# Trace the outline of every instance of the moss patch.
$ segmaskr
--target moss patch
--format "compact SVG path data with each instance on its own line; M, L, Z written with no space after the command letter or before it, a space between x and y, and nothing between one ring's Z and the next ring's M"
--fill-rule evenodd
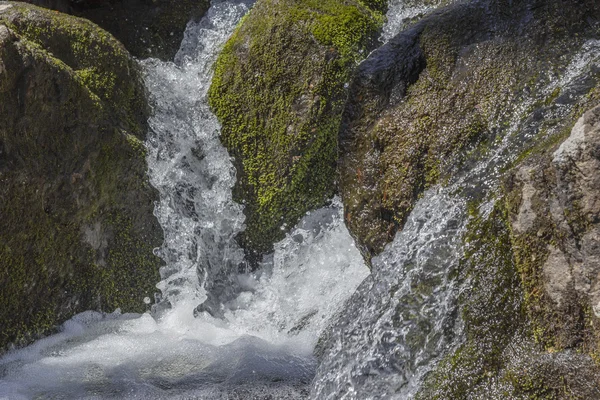
M144 135L147 113L146 96L138 65L132 60L127 51L115 38L86 19L78 18L57 12L52 12L36 7L20 3L9 3L13 6L0 14L0 21L31 43L37 45L54 58L65 64L81 78L85 86L101 99L104 105L110 108L111 112L115 113L124 124L124 128L138 135Z
M346 93L344 86L357 62L371 46L383 22L382 14L355 0L337 1L298 0L290 1L260 0L242 22L224 48L216 64L215 74L209 94L210 104L222 124L222 141L234 158L239 178L234 193L236 200L244 204L247 227L242 239L245 248L259 254L271 250L273 242L282 238L286 229L294 225L306 211L323 205L334 193L337 151L337 134Z
M0 91L0 192L0 300L4 305L0 310L0 352L12 344L21 345L50 332L75 313L91 309L111 312L119 306L124 311L145 312L144 297L153 297L160 261L151 251L162 241L162 233L152 211L156 193L149 187L142 141L147 115L143 88L138 70L131 58L114 39L101 39L108 35L92 24L33 7L16 5L0 13L0 62L6 70ZM72 42L78 33L90 40L91 51L106 46L114 61L110 68L100 71L91 66L95 59L86 61L85 57L104 57L87 53L75 54ZM38 36L32 36L36 27L45 27ZM126 101L130 108L116 111Z

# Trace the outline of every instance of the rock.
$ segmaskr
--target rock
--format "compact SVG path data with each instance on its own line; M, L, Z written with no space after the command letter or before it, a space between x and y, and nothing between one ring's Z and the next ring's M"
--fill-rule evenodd
M139 58L155 57L164 60L172 60L180 46L187 23L191 20L197 20L201 18L210 6L209 0L25 0L33 4L86 18L94 22L120 40L131 54Z
M211 106L222 125L221 140L235 159L238 181L234 190L234 198L245 206L246 229L240 240L254 260L272 249L272 244L281 238L307 211L324 205L334 194L336 177L337 135L341 114L347 93L344 86L356 64L374 44L383 22L381 11L385 3L381 1L362 2L354 0L341 2L330 0L319 1L259 0L229 40L218 59L209 96Z
M392 238L405 240L415 225L438 227L439 209L431 194L452 191L458 205L467 200L469 217L461 248L446 252L431 229L418 230L419 235L410 236L412 245L430 242L413 251L397 252L396 241L375 260L372 272L321 337L316 352L320 360L312 395L336 398L346 396L411 397L419 387L416 399L473 399L490 400L548 398L600 398L597 329L600 304L595 304L599 234L596 228L598 185L596 130L597 112L591 111L572 129L582 112L600 103L600 6L594 2L488 0L458 3L432 13L371 54L359 67L351 85L340 131L340 188L346 211L346 222L367 259L381 252ZM444 265L450 254L460 254L458 268L445 268L451 289L435 273L405 276L417 263L403 254L421 254L421 265ZM436 184L447 187L427 192L404 233L395 235L425 189ZM441 307L431 307L429 292L445 298L443 318L431 318ZM409 336L411 326L418 326L426 314L423 334ZM455 238L456 230L443 229L447 238ZM402 263L387 260L397 255ZM423 216L423 203L430 213Z
M569 109L582 100L594 85L594 72L589 72L590 80L581 80L568 92L554 81L552 76L562 76L570 59L590 40L597 38L598 5L584 0L572 6L556 1L531 0L518 2L496 0L458 3L439 10L403 32L375 51L360 66L351 84L339 138L340 189L346 212L346 222L367 260L379 253L403 225L413 206L425 189L459 174L475 155L485 153L491 144L515 130L526 136L535 136L539 129L552 132L569 123L566 118L540 119L541 111L552 107Z
M507 204L519 214L524 208L510 202L498 201L491 213L485 216L477 214L471 218L465 240L465 254L460 273L463 284L459 300L464 328L463 339L459 346L446 354L430 373L416 396L416 400L435 399L476 399L484 400L554 398L592 399L600 396L600 369L597 363L597 350L584 345L582 339L589 324L579 321L581 308L573 303L573 281L575 274L568 266L568 255L555 245L546 244L546 258L538 259L538 253L524 249L525 241L514 238L527 232L538 237L539 220L537 216L531 219L530 213L539 211L539 192L528 182L520 186L526 193L533 206L527 209L525 220L531 223L525 230L517 230L516 225L523 229L522 217L508 211ZM512 177L535 176L529 162L520 169L511 173ZM536 277L522 264L522 256L537 263L538 271ZM565 340L565 332L575 333L579 329L578 340ZM562 334L549 341L550 334ZM535 278L537 286L533 290L532 282ZM546 313L539 318L543 306ZM525 240L533 240L530 234Z
M526 293L526 305L533 322L538 328L539 337L547 347L562 349L580 345L590 353L600 352L598 345L600 337L599 320L596 311L600 305L600 178L600 107L596 107L584 113L571 130L569 135L552 154L548 149L542 154L533 155L516 168L508 182L507 188L515 256ZM525 202L529 204L528 210L523 206ZM524 219L530 222L523 225Z
M125 311L142 312L147 308L142 299L152 296L159 278L160 261L151 251L162 242L162 232L153 214L153 203L158 194L147 184L144 142L148 109L140 68L118 41L89 21L24 4L0 1L0 216L0 327L0 351L10 344L22 345L41 335L52 332L60 323L78 312L90 309L112 312L118 307Z

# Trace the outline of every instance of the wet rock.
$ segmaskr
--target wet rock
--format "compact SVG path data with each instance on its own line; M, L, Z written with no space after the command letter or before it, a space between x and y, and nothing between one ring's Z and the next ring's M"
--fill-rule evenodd
M187 23L191 20L199 20L208 9L210 4L208 0L43 0L26 0L36 5L86 18L92 21L109 32L122 42L130 53L136 57L141 58L155 57L164 60L172 60L180 46Z
M153 215L153 203L157 193L147 184L144 142L148 113L145 91L138 66L118 41L89 21L21 3L0 2L0 216L0 351L11 343L21 345L40 335L51 332L63 321L78 312L91 309L113 312L118 306L124 311L140 312L146 309L143 299L154 294L160 260L151 251L162 242L162 232Z
M252 259L258 259L263 254L270 251L274 242L283 238L284 234L309 210L320 207L330 199L335 191L337 147L337 133L346 93L344 86L356 64L374 44L383 22L382 10L386 4L381 1L292 1L259 0L227 43L216 64L215 74L209 94L211 106L222 124L222 141L234 158L238 179L234 192L235 199L245 205L246 225L241 241Z
M312 394L338 396L411 397L418 388L417 399L465 399L596 398L599 379L597 321L594 311L598 234L594 226L598 191L594 136L595 114L588 114L575 130L571 129L584 111L599 103L600 5L590 1L528 1L467 1L436 11L374 52L360 66L352 82L339 136L340 156L340 187L346 211L346 223L368 260L396 238L375 260L372 273L323 336L316 351L321 360ZM397 241L411 230L419 213L413 214L404 228L404 222L418 200L418 211L433 210L419 222L429 224L439 216L427 188L439 184L452 191L457 201L468 200L470 216L462 242L459 267L446 273L459 288L443 318L428 317L428 324L447 327L433 342L438 345L449 336L457 339L443 351L422 343L427 336L408 337L405 327L385 327L386 316L409 314L414 302L403 299L394 308L381 306L375 302L397 293L410 282L425 287L432 278L391 284L412 262L382 269L380 259L389 256ZM421 262L441 266L449 257L430 258L422 255ZM430 231L422 231L411 243L437 239ZM422 291L411 291L417 305L427 304ZM411 356L418 360L421 369L406 370ZM407 324L417 324L423 314L406 315ZM444 285L437 282L431 290L444 295ZM574 137L555 152L571 133ZM420 388L419 372L426 380ZM446 238L457 234L447 229ZM425 244L417 251L427 253Z
M562 349L581 345L589 352L600 352L597 344L600 334L597 326L599 322L596 312L600 301L600 229L598 217L600 210L600 181L597 176L600 168L600 106L584 113L570 131L568 136L552 154L548 150L541 155L533 156L518 167L509 183L509 200L513 238L517 263L526 289L528 310L539 331L540 338L549 347ZM530 222L522 224L523 218Z
M339 153L340 189L346 211L346 222L367 260L379 253L403 225L407 216L425 189L437 183L443 183L467 168L474 155L484 154L494 142L515 131L524 136L535 136L539 130L552 131L569 124L568 119L544 118L544 110L552 107L569 109L584 99L586 94L595 86L596 76L594 71L568 90L552 85L553 77L562 75L569 62L588 40L596 40L598 33L598 5L588 1L573 3L533 0L517 2L495 0L457 3L434 12L375 51L360 66L351 84L339 137ZM479 189L473 188L472 195L477 197ZM522 223L529 224L524 213Z

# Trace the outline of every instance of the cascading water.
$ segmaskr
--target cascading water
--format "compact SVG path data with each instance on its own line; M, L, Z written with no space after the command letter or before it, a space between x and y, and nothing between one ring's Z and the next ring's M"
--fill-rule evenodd
M205 98L212 78L211 68L223 44L233 30L237 22L248 10L249 4L222 2L213 5L200 23L189 25L180 50L176 56L176 64L151 59L144 62L146 83L153 98L155 111L149 122L151 128L147 142L149 151L148 160L151 183L160 191L160 200L154 211L165 233L165 242L158 253L168 264L160 270L162 279L158 286L162 293L161 307L181 306L181 302L192 308L201 303L206 297L200 281L207 274L215 275L219 270L234 271L243 261L243 253L232 238L242 230L243 219L242 208L232 200L231 189L235 181L235 172L227 153L218 140L219 126L215 116L210 112Z
M205 98L211 78L211 67L222 45L250 5L239 1L214 1L205 19L190 24L175 64L149 60L143 62L155 109L147 144L151 183L161 192L155 213L165 232L165 243L158 251L166 264L161 271L160 296L152 314L133 314L85 312L64 323L62 332L0 358L0 399L138 399L305 398L309 396L322 399L412 398L423 378L441 356L463 339L455 299L462 286L453 277L462 256L461 245L467 222L466 202L475 191L485 200L480 212L490 210L493 200L485 197L496 185L502 169L536 136L527 126L526 105L516 111L514 121L501 142L488 158L462 174L448 186L430 188L416 205L404 228L380 256L375 258L370 276L344 225L340 200L334 198L330 206L310 213L281 241L256 274L238 272L244 268L243 253L233 240L243 227L242 208L232 201L231 190L236 176L228 155L219 142L219 125L209 110ZM552 77L548 94L559 84L564 94L577 87L581 72L598 62L599 43L588 41L562 77ZM392 1L382 39L389 40L409 18L427 10L407 8L408 1ZM569 110L558 105L547 110L543 118L563 118ZM316 346L320 365L312 354Z
M409 0L388 0L388 10L386 14L387 21L383 28L380 39L383 43L388 41L399 33L415 19L428 13L443 4L449 4L455 0L434 0L426 2Z
M312 387L311 398L324 399L412 399L418 391L427 372L431 371L442 356L462 342L462 323L456 300L459 293L470 282L457 282L456 275L463 253L463 236L466 232L468 221L467 202L474 199L481 203L478 212L485 219L495 204L494 193L504 169L540 138L534 120L565 120L572 106L560 103L541 111L536 115L531 114L534 97L520 102L505 130L503 138L485 159L476 162L473 167L455 173L453 181L444 187L437 186L428 190L416 204L403 228L381 254L372 260L372 274L361 284L335 322L326 332L321 361ZM600 41L592 40L585 43L561 76L549 76L541 92L548 95L559 86L566 97L587 87L585 77L589 70L600 68Z
M41 340L26 348L5 355L0 361L0 398L19 399L134 399L306 398L317 365L312 352L322 331L342 304L369 273L343 222L341 202L335 198L331 205L308 214L285 239L275 245L275 251L264 263L258 274L238 273L244 266L243 253L233 240L243 227L242 208L232 201L231 190L235 180L235 172L227 153L219 141L219 125L209 110L205 97L212 77L212 66L221 47L249 6L246 2L214 1L206 16L198 23L190 23L175 64L146 59L143 64L155 108L147 143L150 180L161 194L155 213L165 232L165 243L157 252L165 261L158 286L162 294L150 315L121 314L118 310L108 315L90 311L78 315L65 323L61 333ZM197 307L212 295L216 296L207 309L214 312L217 305L223 318L215 318ZM226 304L217 303L223 298L228 300Z

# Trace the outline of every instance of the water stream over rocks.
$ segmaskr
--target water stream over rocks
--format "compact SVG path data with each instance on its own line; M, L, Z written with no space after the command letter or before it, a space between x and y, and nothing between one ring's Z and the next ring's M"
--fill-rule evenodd
M155 212L165 232L165 243L157 252L165 261L158 287L162 293L152 312L141 315L114 313L107 315L91 311L80 314L65 323L61 333L41 340L26 348L6 355L0 362L0 399L143 399L298 398L306 398L317 365L312 351L321 333L333 315L369 272L343 223L341 202L333 198L331 205L308 214L285 239L279 242L258 273L244 273L243 252L232 239L243 227L242 207L232 201L231 188L235 181L235 172L227 152L219 142L219 124L208 108L206 95L212 76L212 65L225 41L252 4L245 2L215 1L206 16L199 23L190 23L174 64L151 59L143 61L147 85L153 98L154 114L150 121L151 130L147 142L150 180L161 194Z
M231 190L236 174L226 150L219 142L219 124L208 108L206 95L212 76L212 65L226 39L251 5L247 2L215 1L202 21L190 24L174 64L145 59L146 81L155 104L147 143L150 181L161 193L155 212L165 232L165 243L157 252L165 261L158 287L161 292L151 313L133 314L85 312L64 323L62 332L0 358L0 399L176 399L353 398L411 398L426 373L440 356L461 341L461 325L455 299L461 287L455 280L467 220L466 203L472 190L484 195L494 186L502 168L528 139L526 127L514 125L485 162L478 162L445 188L435 187L424 193L401 232L374 261L370 275L344 224L342 202L335 197L328 207L311 212L282 240L256 273L246 272L243 253L233 239L244 228L243 208L232 200ZM577 81L579 63L586 66L598 43L588 43L559 85L566 88ZM382 37L387 40L400 28L392 17ZM564 115L562 110L550 110L554 118ZM493 203L484 201L483 211Z

